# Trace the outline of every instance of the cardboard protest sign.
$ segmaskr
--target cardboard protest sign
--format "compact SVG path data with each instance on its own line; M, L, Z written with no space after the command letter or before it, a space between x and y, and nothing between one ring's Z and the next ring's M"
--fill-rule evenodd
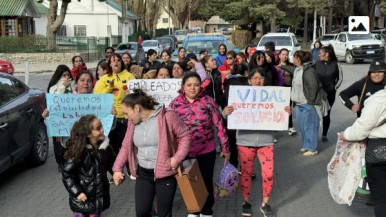
M233 106L234 110L232 114L228 116L228 129L235 129L258 130L288 130L288 120L289 114L283 109L290 104L290 88L288 87L260 86L262 87L254 86L230 86L228 104Z
M162 103L166 106L168 106L172 100L178 96L178 92L181 88L181 84L182 80L180 79L134 79L129 81L128 87L128 91L129 93L134 89L141 89L151 96L153 96L157 102Z
M106 137L109 133L113 123L114 117L111 113L113 106L113 94L46 94L47 107L49 112L49 116L46 120L46 124L48 131L48 135L51 136L66 137L70 136L71 129L75 121L79 120L80 117L87 114L94 114L101 120Z

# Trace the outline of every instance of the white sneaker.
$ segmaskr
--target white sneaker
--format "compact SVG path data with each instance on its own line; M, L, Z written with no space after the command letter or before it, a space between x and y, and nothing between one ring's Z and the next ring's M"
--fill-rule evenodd
M208 215L200 214L200 217L212 217L212 215Z
M188 214L188 216L186 217L199 217L199 215L192 214Z
M292 136L297 134L297 130L293 127L291 128L289 128L288 131L288 135Z
M130 176L131 181L132 180L136 180L136 177L135 177L131 175Z

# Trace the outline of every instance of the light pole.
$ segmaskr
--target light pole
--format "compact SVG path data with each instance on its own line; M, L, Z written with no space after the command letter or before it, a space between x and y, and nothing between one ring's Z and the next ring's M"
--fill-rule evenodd
M125 43L128 41L127 32L126 30L127 26L127 0L122 0L122 5L121 3L122 10L121 8L122 15L121 19L122 25L122 42Z
M191 29L191 15L192 1L190 0L189 3L189 17L188 24L188 28Z
M171 35L170 22L170 17L171 19L170 12L170 0L168 0L168 27L169 35Z

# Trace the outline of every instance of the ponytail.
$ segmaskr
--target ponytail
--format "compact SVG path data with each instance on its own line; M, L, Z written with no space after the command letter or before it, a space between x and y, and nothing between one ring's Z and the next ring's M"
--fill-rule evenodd
M156 106L160 104L151 96L150 96L145 92L141 89L134 89L133 92L125 96L123 100L122 99L122 104L123 104L131 108L134 108L134 105L138 104L139 105L145 109L150 110L154 109L155 105Z

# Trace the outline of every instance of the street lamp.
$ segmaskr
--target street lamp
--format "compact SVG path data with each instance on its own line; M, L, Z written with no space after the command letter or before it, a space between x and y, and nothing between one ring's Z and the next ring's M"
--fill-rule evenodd
M189 3L189 17L188 24L188 28L191 29L191 15L192 1L190 0Z

